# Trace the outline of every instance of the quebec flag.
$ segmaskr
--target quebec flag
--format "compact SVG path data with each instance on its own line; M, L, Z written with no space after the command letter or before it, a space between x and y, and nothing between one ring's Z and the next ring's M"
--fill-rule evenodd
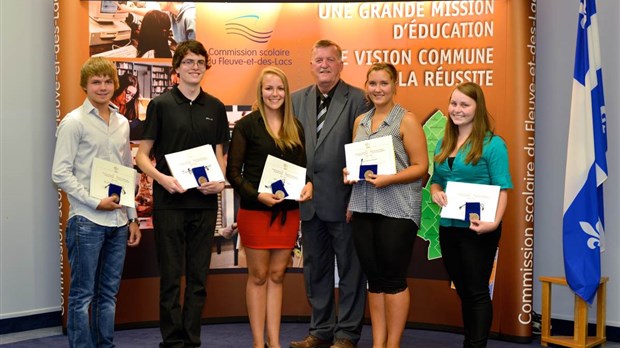
M563 242L565 275L570 288L583 299L591 304L596 293L601 275L601 253L605 250L603 184L607 178L608 171L606 157L607 147L606 118L600 55L597 16L595 0L580 0L578 28L573 82L565 182L563 214Z

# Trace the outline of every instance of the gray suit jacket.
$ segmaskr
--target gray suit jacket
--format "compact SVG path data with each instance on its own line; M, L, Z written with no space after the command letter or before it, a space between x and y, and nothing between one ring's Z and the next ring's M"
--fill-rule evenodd
M292 102L295 114L304 127L307 159L307 174L314 184L313 199L301 204L301 219L305 221L310 220L316 214L321 220L331 222L345 222L346 210L350 195L351 187L343 183L342 169L346 166L344 145L352 141L353 126L355 118L370 109L370 105L366 100L363 91L340 80L328 108L325 123L318 139L316 138L317 99L316 86L312 85L292 93Z

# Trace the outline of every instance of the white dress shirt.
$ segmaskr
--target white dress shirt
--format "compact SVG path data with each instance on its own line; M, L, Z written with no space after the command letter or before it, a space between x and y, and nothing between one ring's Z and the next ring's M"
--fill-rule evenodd
M128 218L137 218L136 209L125 207L111 211L96 210L101 200L90 196L89 192L92 164L95 157L129 167L133 167L133 163L129 140L130 127L127 120L111 103L109 124L100 116L97 109L86 99L83 104L66 115L59 124L56 134L57 139L52 170L52 181L67 194L70 203L69 218L78 215L82 216L99 225L113 227L123 226L128 223Z

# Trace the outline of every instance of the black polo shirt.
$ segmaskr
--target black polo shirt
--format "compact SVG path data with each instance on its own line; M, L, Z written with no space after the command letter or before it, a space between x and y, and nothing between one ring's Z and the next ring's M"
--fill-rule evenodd
M152 155L156 162L156 167L162 174L171 175L164 156L168 154L208 144L212 145L215 152L215 144L227 144L229 137L228 122L224 104L218 99L202 91L195 100L191 101L183 95L176 85L170 90L155 98L148 104L144 126L143 140L154 140ZM153 186L154 209L217 209L217 195L204 195L196 189L191 189L182 194L170 194L160 185L155 180Z

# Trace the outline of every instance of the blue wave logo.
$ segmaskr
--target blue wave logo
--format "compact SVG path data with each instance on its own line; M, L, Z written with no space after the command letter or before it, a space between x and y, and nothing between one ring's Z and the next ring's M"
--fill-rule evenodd
M242 24L249 21L254 27L260 18L258 15L246 15L231 19L225 24L226 30L226 34L242 36L246 39L256 43L267 43L271 37L273 30L265 31L260 31L255 29L250 26Z

